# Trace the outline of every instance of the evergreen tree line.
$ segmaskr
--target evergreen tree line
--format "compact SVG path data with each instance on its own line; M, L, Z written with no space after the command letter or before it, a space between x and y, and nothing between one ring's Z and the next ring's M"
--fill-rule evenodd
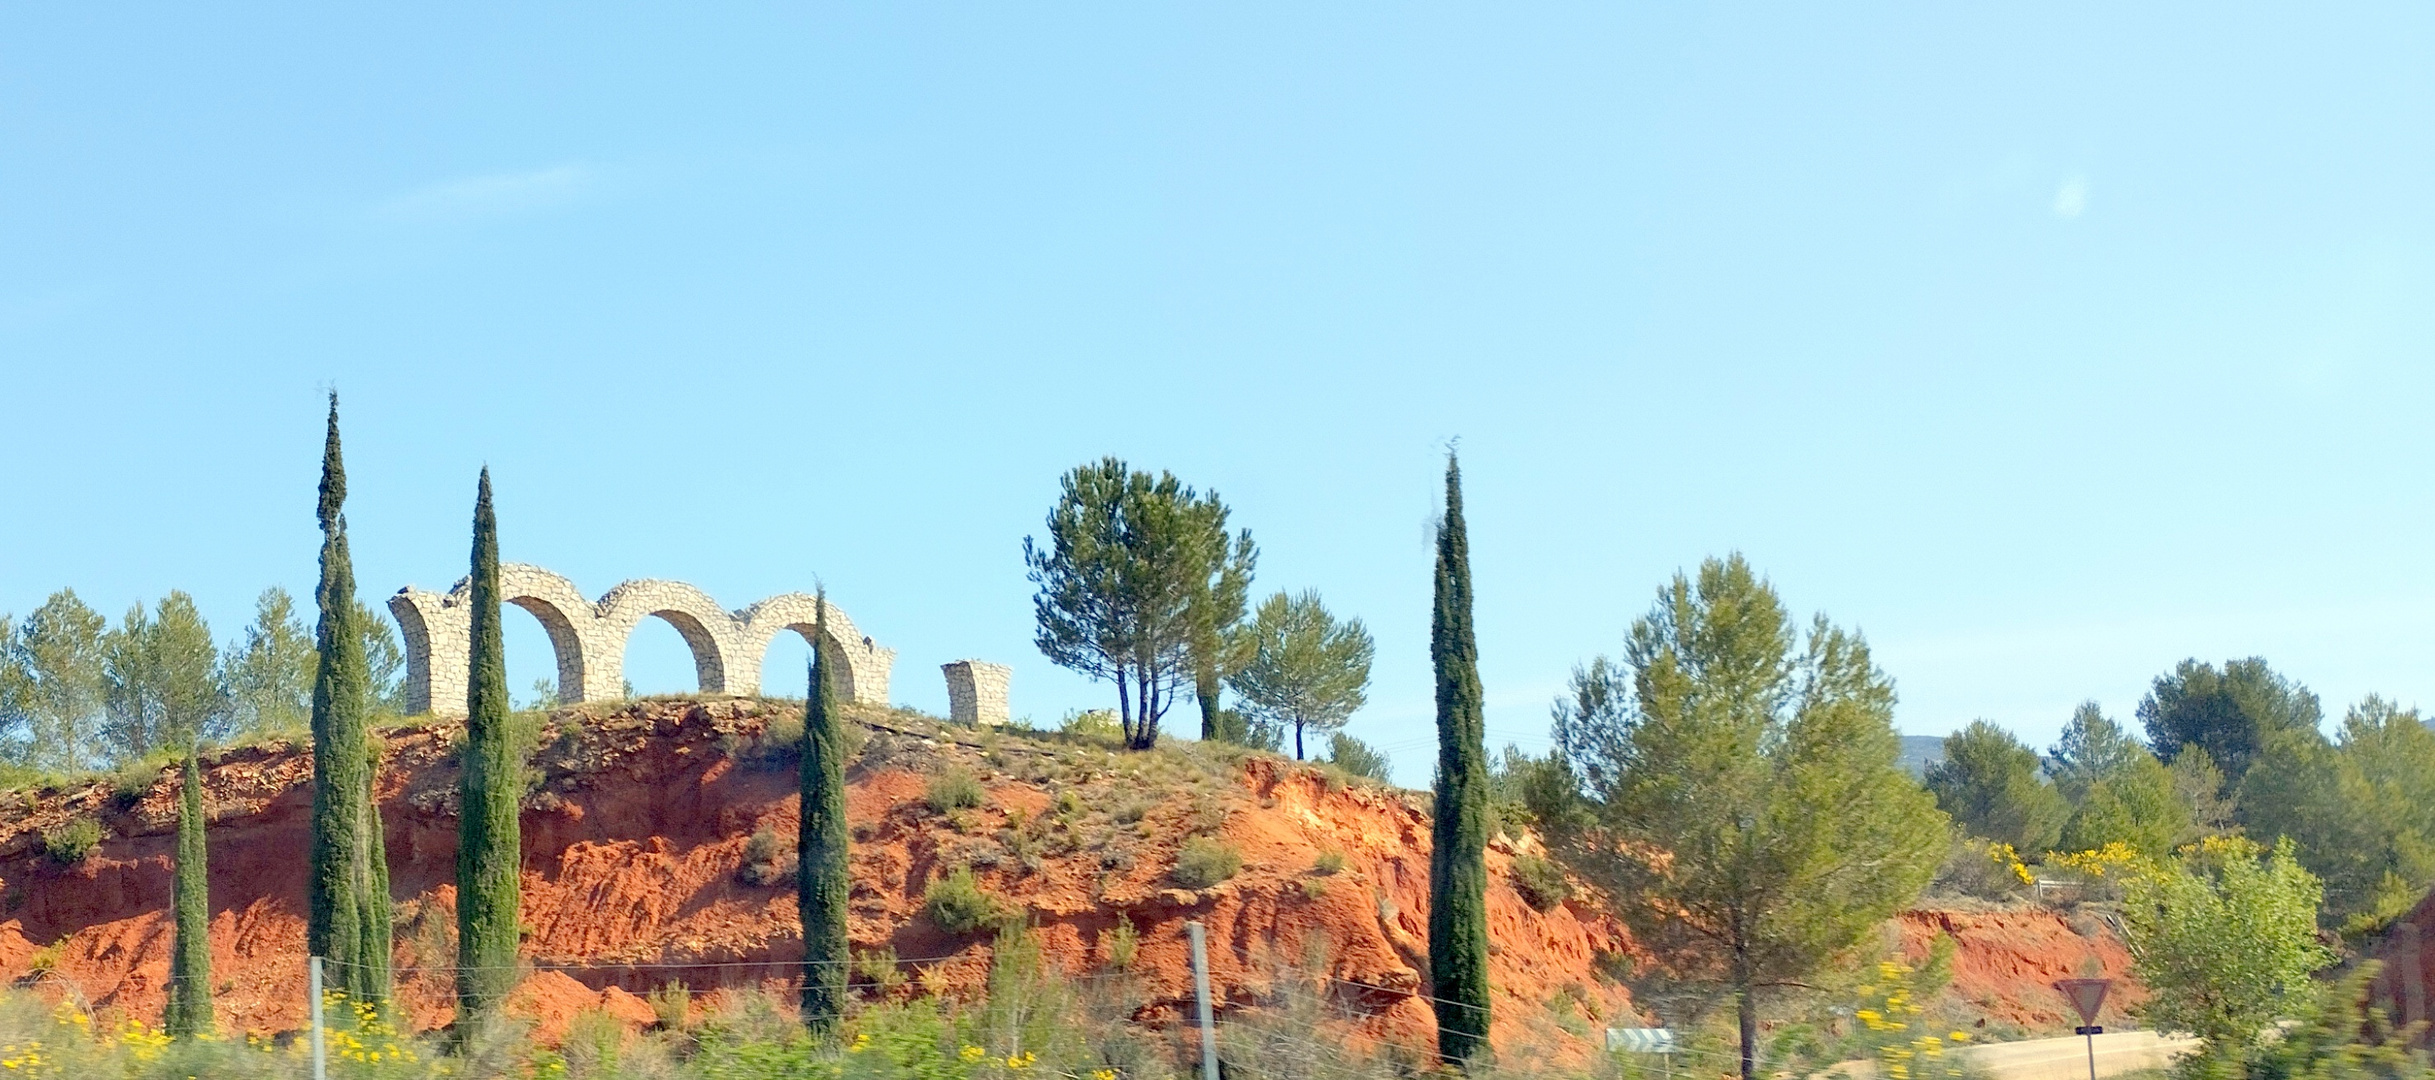
M2289 838L2300 864L2323 881L2325 923L2350 935L2373 931L2409 909L2435 884L2435 734L2417 713L2372 694L2349 709L2330 738L2323 729L2319 697L2255 657L2217 665L2189 659L2157 677L2136 710L2137 736L2091 701L2076 708L2057 743L2041 754L2004 728L1981 719L1945 740L1943 760L1928 767L1924 782L1966 836L2008 845L2031 863L2050 852L2102 851L2112 844L2155 859L2209 837L2241 835L2267 847Z
M171 715L191 717L205 742L226 742L261 733L301 731L307 724L317 655L314 637L299 618L292 595L275 586L257 596L254 621L237 637L220 646L190 594L174 590L149 608L133 605L114 626L70 589L61 589L20 620L0 613L0 764L51 774L117 767L163 751L178 751ZM355 620L368 661L374 709L395 714L403 709L403 653L385 617L359 606Z

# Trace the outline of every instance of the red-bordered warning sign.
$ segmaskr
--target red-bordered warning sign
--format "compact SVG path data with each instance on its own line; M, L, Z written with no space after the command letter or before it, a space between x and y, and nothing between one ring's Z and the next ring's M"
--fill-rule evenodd
M2054 985L2079 1013L2084 1025L2093 1025L2111 986L2111 979L2096 978L2092 979L2067 979L2058 981Z

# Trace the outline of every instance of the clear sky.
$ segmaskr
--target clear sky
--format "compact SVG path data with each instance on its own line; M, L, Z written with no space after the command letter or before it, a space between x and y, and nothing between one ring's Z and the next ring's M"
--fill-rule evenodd
M2183 657L2263 656L2340 707L2370 691L2435 706L2427 414L2435 304L2435 10L2423 6L1398 4L391 6L17 5L0 18L0 610L22 613L65 584L108 613L181 587L232 637L267 584L310 595L322 390L343 393L358 571L368 599L462 575L475 470L494 469L506 558L550 565L594 595L629 576L688 579L733 607L821 580L869 634L900 651L894 697L943 710L938 663L969 656L1013 663L1015 711L1044 719L1113 698L1038 656L1020 555L1070 465L1110 453L1220 492L1261 543L1260 590L1314 588L1375 632L1380 660L1356 733L1395 750L1403 780L1427 778L1429 542L1445 443L1459 437L1466 469L1491 739L1543 746L1547 705L1576 661L1611 651L1669 573L1741 549L1796 608L1863 629L1898 684L1905 730L1938 735L1983 715L2044 743L2082 698L2127 717L2151 677ZM629 654L641 690L689 690L692 672L673 629L649 623ZM538 624L511 617L511 679L547 673Z

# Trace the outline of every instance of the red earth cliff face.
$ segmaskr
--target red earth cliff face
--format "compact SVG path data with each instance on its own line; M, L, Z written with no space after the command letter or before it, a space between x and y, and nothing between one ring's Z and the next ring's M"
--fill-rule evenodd
M853 842L852 939L857 952L891 948L922 985L969 993L982 985L991 952L988 936L947 934L919 915L927 883L953 865L974 866L985 888L1032 920L1049 961L1077 976L1107 970L1121 917L1139 937L1131 969L1147 996L1138 1020L1171 1023L1191 998L1186 921L1207 925L1214 990L1224 1009L1261 1003L1289 969L1316 966L1361 1035L1422 1047L1434 1039L1424 988L1430 821L1418 796L1330 781L1318 771L1262 755L1121 754L1067 740L993 737L875 712L867 746L848 777ZM640 996L673 981L698 990L782 985L802 954L791 872L797 798L792 759L761 744L766 726L801 706L737 699L652 701L554 714L536 759L537 785L523 813L525 956L536 968L515 1006L551 1029L588 1007L647 1024L653 1015ZM177 793L173 773L130 801L98 786L31 799L0 814L0 975L83 995L94 1007L148 1020L160 1015L170 946L170 869ZM252 1032L295 1030L305 1017L304 907L310 756L290 743L231 750L207 764L215 996L222 1024ZM1489 853L1495 1036L1500 1045L1581 1043L1600 1026L1637 1024L1627 992L1596 973L1600 959L1631 952L1621 924L1580 899L1537 912L1511 886L1512 844L1500 838ZM457 770L448 742L459 726L391 728L379 782L396 907L399 998L416 1028L450 1020ZM1212 834L1241 852L1242 872L1205 890L1180 889L1169 876L1184 838ZM983 807L940 814L926 803L927 774L951 766L975 773L989 793ZM44 853L42 834L80 816L100 819L107 838L79 863L63 866Z
M1938 933L1951 937L1956 945L1947 995L1987 1019L2015 1025L2036 1034L2068 1030L2082 1021L2053 983L2061 979L2102 976L2116 981L2096 1021L2101 1025L2123 1027L2131 1009L2146 999L2145 991L2131 978L2129 954L2115 932L2092 913L2073 916L2042 908L2011 908L1988 910L1912 910L1897 919L1903 952L1914 959L1924 957Z
M1186 922L1205 924L1220 1014L1273 1002L1284 987L1315 972L1357 1037L1426 1049L1435 1039L1425 988L1430 823L1423 795L1341 782L1274 756L1194 749L1133 755L1063 736L986 735L901 713L857 713L868 741L848 776L852 847L851 937L857 953L891 949L916 986L969 995L983 985L993 947L988 935L945 933L920 915L928 882L955 866L973 866L985 888L1036 926L1046 959L1073 976L1109 971L1123 920L1138 937L1130 969L1144 1001L1134 1018L1158 1026L1180 1021L1191 998ZM696 991L784 987L802 953L791 874L797 805L793 759L767 727L792 722L800 705L751 699L657 700L557 712L545 730L523 819L524 957L535 966L513 1005L549 1036L579 1011L600 1008L639 1026L655 1019L642 995L677 981ZM130 800L101 785L35 795L0 811L0 975L150 1022L161 1014L170 943L170 868L177 797L174 772ZM224 752L207 764L215 997L222 1024L256 1034L295 1030L305 1017L304 899L311 760L298 746L275 743ZM1573 1058L1593 1053L1597 1028L1651 1023L1601 968L1635 951L1619 921L1583 898L1537 912L1512 885L1517 842L1499 837L1488 852L1495 1044ZM379 783L397 919L398 997L412 1026L433 1029L450 1021L457 771L450 744L460 725L390 728ZM2082 973L2089 955L2119 979L2128 961L2113 935L2042 909L1906 912L1895 927L1902 951L1918 957L1940 931L1958 942L1953 992L1988 1017L2042 1031L2074 1023L2050 982ZM1242 855L1242 872L1207 889L1181 889L1171 877L1178 850L1193 835L1215 836ZM42 834L82 816L103 822L107 838L74 866L46 856ZM933 773L968 770L987 791L981 807L939 813L925 799Z

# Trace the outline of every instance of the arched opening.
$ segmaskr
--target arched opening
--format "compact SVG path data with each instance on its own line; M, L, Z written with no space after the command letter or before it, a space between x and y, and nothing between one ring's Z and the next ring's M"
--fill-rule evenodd
M807 674L812 655L811 645L802 634L787 629L775 634L764 651L759 692L768 697L801 698L806 694L808 686Z
M513 709L547 708L581 696L581 655L573 637L572 626L565 626L554 610L536 603L514 602L503 606L501 627L509 698ZM514 613L521 607L527 614Z
M689 641L684 626L664 613L657 613L658 617L643 617L626 638L623 666L624 692L629 696L697 693L704 689L694 641ZM690 624L691 619L680 614L679 618Z

